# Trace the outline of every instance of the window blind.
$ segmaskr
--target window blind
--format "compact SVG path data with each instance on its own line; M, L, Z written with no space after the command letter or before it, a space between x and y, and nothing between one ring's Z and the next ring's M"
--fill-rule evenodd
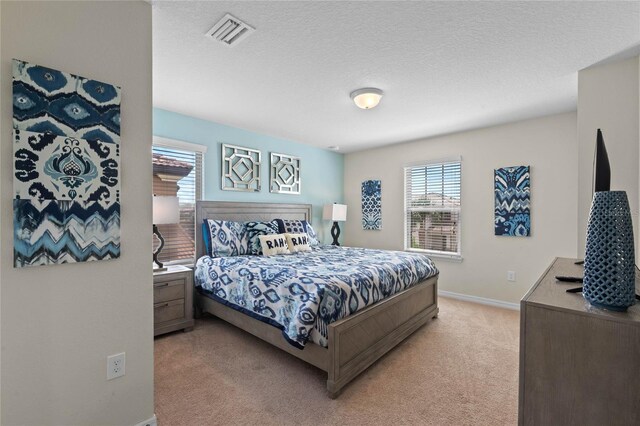
M405 250L423 250L439 254L459 257L461 253L460 246L461 175L461 161L456 161L426 164L418 166L405 167Z
M157 225L159 230L165 240L165 245L160 253L159 260L164 263L186 263L193 262L195 258L195 203L202 198L203 153L199 151L154 145L152 154L153 158L153 195L179 196L180 222L176 224ZM153 247L155 251L160 242L155 237Z

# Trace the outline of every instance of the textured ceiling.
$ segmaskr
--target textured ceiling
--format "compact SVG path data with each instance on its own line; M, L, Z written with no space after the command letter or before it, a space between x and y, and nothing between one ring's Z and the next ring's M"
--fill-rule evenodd
M157 2L153 3L154 103L157 107L319 147L340 146L341 153L561 112L576 109L577 71L640 44L640 2L234 2ZM253 34L233 48L226 48L203 35L227 12L256 28ZM386 92L380 105L374 110L359 110L348 97L354 89L373 86Z

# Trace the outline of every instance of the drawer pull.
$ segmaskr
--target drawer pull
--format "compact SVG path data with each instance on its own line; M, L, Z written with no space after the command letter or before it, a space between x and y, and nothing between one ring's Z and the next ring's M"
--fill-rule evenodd
M165 287L169 285L169 282L164 283L155 285L156 288L161 287Z
M156 307L168 307L169 305L169 303L165 303L162 305Z

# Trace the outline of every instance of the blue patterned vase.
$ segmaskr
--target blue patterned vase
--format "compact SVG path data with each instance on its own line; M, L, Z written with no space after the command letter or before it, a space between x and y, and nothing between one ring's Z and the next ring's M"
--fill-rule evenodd
M635 264L634 241L631 215L626 192L622 191L604 191L595 193L592 203L587 231L586 252L584 268L584 277L583 296L594 306L617 311L626 311L628 307L635 303Z

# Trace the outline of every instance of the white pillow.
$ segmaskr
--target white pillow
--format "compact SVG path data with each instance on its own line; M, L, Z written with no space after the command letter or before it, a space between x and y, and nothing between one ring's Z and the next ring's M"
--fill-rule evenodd
M309 236L305 233L291 234L293 233L285 233L286 237L288 246L291 253L307 251L311 251L310 242Z
M279 254L288 254L289 252L286 235L282 234L270 234L266 235L260 235L259 238L261 246L262 251L264 256L269 256Z

